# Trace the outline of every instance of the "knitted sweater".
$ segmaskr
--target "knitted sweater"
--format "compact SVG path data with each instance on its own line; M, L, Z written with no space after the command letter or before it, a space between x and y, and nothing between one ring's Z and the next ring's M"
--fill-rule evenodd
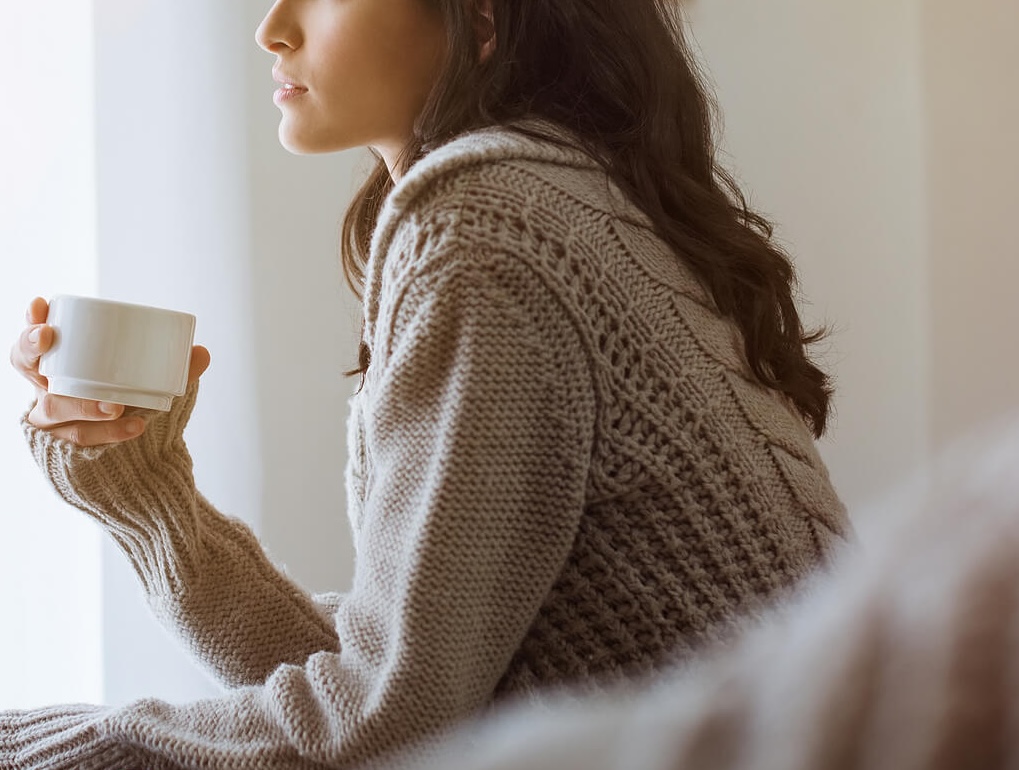
M644 691L522 709L466 730L429 763L413 759L400 766L424 770L1004 770L1019 767L1019 418L1016 414L1002 429L980 434L945 457L937 467L870 513L862 548L849 551L834 570L728 648L662 677Z
M493 128L459 138L420 161L389 195L372 243L364 305L364 338L373 358L362 389L351 401L347 480L357 559L352 589L344 596L310 597L275 568L245 524L218 513L196 490L182 433L196 396L194 387L165 414L152 414L143 437L117 446L83 450L25 425L33 454L61 496L104 526L135 566L153 611L231 691L222 698L181 707L148 700L117 709L79 707L0 715L0 768L348 767L417 741L505 696L563 684L646 674L723 634L734 618L752 611L812 571L848 533L848 523L806 426L785 400L757 383L747 367L736 327L717 313L708 294L587 154Z

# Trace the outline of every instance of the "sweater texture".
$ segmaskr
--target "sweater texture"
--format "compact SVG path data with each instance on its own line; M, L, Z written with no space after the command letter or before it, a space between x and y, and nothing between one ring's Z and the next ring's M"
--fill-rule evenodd
M120 445L84 450L24 424L33 455L61 497L100 523L133 563L154 613L228 689L222 698L179 707L150 700L115 709L80 707L0 714L0 768L305 768L354 766L415 743L499 700L568 685L643 677L728 634L734 622L778 598L820 565L850 536L848 521L804 422L783 397L758 384L748 368L736 326L717 312L709 294L593 160L550 125L536 123L567 142L565 146L495 128L466 135L429 154L402 179L385 203L372 244L364 302L364 338L372 357L362 390L351 400L347 486L357 559L352 589L345 595L310 596L275 567L247 526L218 512L196 491L183 432L197 395L194 385L167 413L151 414L143 437Z
M1018 413L994 428L977 434L861 518L861 548L847 552L833 570L741 635L733 644L663 676L641 691L531 705L465 729L429 762L410 758L398 767L421 770L1011 770L1019 766L1019 419Z

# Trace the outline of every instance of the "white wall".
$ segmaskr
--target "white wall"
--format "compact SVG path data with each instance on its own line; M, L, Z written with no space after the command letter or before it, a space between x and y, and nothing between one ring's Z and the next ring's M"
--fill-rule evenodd
M1011 0L974 0L963 5L945 0L926 0L923 5L926 117L930 130L928 161L931 205L930 250L933 306L932 419L934 438L941 445L967 431L974 423L986 421L1019 407L1019 359L1016 334L1019 329L1019 241L1015 233L1019 187L1019 86L1019 4Z
M100 565L99 532L86 518L64 505L46 484L27 451L18 420L32 398L32 388L7 365L7 349L24 327L24 312L31 297L44 292L92 293L96 279L93 128L92 39L80 31L90 25L90 7L75 0L57 0L44 4L19 3L4 7L4 26L11 32L5 45L6 78L0 140L0 340L4 354L0 368L0 487L4 490L0 512L0 709L34 707L54 702L97 700L101 693ZM67 56L52 56L57 49Z
M824 359L837 378L836 416L830 436L821 445L840 492L854 512L925 459L928 443L929 378L928 267L925 257L924 128L921 111L920 32L916 0L860 0L849 4L810 0L729 0L717 3L698 0L688 5L692 28L715 83L724 116L730 164L752 194L753 204L779 223L778 233L800 269L805 317L812 323L829 323L835 328Z

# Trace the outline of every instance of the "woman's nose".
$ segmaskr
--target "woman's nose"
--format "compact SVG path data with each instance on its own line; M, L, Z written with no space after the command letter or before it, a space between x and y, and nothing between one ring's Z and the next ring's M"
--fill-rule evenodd
M259 46L270 53L278 53L282 47L296 49L300 44L299 28L292 17L290 5L290 0L276 0L256 31L255 39Z

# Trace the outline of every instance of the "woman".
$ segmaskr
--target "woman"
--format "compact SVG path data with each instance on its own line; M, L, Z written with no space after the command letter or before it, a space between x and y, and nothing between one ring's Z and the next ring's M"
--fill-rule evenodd
M178 708L149 701L118 709L80 708L0 715L0 744L18 767L306 767L354 765L416 742L507 696L646 675L721 636L735 620L779 595L817 567L848 534L847 520L812 441L826 426L830 393L825 376L806 356L807 336L792 304L792 267L714 161L708 105L674 19L662 3L596 0L278 0L259 29L258 43L276 57L281 142L294 153L321 153L362 145L374 149L379 164L350 209L344 228L343 259L348 279L365 301L358 392L351 404L348 492L358 558L352 590L345 596L308 596L273 567L246 526L215 511L195 489L182 433L196 396L195 384L167 415L139 415L48 395L36 363L53 338L38 299L12 359L39 391L24 428L36 458L64 498L102 523L134 563L155 612L232 691L221 699ZM209 363L200 347L191 359L194 383Z

